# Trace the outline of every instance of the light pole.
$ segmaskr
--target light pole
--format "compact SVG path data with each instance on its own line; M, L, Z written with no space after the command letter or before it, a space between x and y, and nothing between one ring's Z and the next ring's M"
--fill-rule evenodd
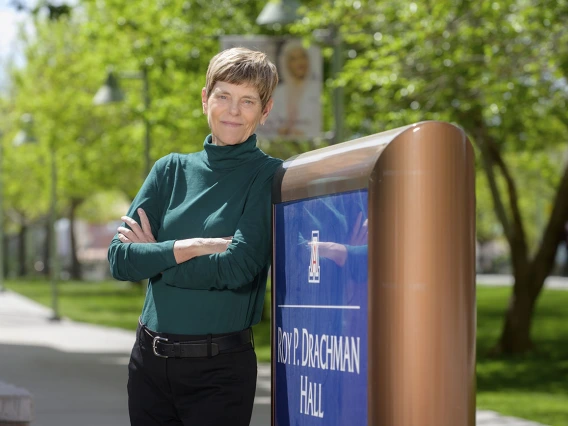
M4 250L4 226L3 203L3 171L2 167L3 161L3 133L0 129L0 293L4 291L4 259L5 255Z
M144 101L144 113L143 117L145 128L144 151L144 179L148 174L151 167L150 151L151 145L151 126L148 114L151 102L149 88L149 82L147 69L144 65L139 73L130 71L117 73L118 77L122 79L135 79L142 80L143 84L143 88L142 93ZM106 105L124 100L124 95L119 86L118 80L113 71L109 70L107 73L107 78L105 83L97 92L92 102L96 105Z
M329 28L331 29L316 30L313 35L316 39L329 45L333 46L333 53L331 67L332 75L334 79L337 79L343 67L343 44L341 35L336 27ZM340 143L344 141L344 94L343 87L337 85L333 90L333 104L334 128L333 143Z
M267 3L256 20L257 25L285 25L294 22L298 17L298 10L301 4L296 0L272 0ZM318 41L333 45L332 72L333 79L337 79L343 66L343 55L342 40L339 32L337 28L317 30L313 34ZM344 141L344 118L344 99L343 88L338 86L333 89L333 110L334 120L333 143L339 143Z
M52 315L49 319L53 321L60 321L58 306L58 291L59 269L59 263L57 249L56 219L57 195L57 176L56 153L55 147L52 140L49 145L50 165L50 196L49 223L48 227L51 234L48 257L51 287L52 293ZM33 132L33 117L29 114L24 114L21 118L22 124L22 128L15 137L12 144L17 147L25 144L38 143Z

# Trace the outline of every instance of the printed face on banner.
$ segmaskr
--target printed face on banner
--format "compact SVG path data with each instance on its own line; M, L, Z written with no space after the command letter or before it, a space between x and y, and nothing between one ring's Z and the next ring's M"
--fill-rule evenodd
M262 36L242 36L232 35L221 38L221 50L233 47L240 46L264 52L277 67L279 76L279 82L273 94L274 106L264 126L257 127L257 133L260 140L311 140L322 137L322 97L323 74L321 49L316 46L304 47L300 39Z
M275 346L274 350L275 398L274 424L278 426L290 425L307 426L315 425L338 426L349 424L367 425L367 322L368 318L367 295L367 191L364 190L275 205L275 255L273 291L275 299L274 326Z

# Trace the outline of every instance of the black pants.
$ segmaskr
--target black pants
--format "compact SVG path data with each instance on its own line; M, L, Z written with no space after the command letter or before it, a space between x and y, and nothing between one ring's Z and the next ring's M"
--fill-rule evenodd
M129 364L128 399L131 426L156 426L160 425L191 426L249 426L251 418L256 387L257 369L256 355L251 343L209 358L160 358L152 352L152 338L139 325ZM174 334L167 337L174 338Z

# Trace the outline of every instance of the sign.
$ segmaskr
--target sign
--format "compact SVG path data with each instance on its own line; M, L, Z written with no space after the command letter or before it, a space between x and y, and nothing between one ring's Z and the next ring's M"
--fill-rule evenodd
M243 47L264 52L277 67L279 78L279 83L273 94L274 106L264 126L258 126L257 134L261 140L307 140L322 137L322 104L321 100L322 88L322 58L321 49L316 46L304 47L300 39L280 37L232 35L221 37L221 51L233 47Z
M318 426L367 425L367 353L368 349L367 328L368 311L367 302L367 230L368 194L367 189L275 205L275 256L273 289L275 300L274 323L274 338L275 388L274 426Z

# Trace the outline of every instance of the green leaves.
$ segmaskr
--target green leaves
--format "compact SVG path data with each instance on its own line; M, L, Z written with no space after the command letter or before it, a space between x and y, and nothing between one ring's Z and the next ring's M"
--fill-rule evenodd
M565 112L568 95L567 83L568 36L565 30L568 16L567 2L505 1L455 1L417 2L405 0L394 2L360 1L337 1L327 4L322 12L312 9L301 24L295 26L295 31L310 37L315 29L338 27L343 40L345 63L339 81L344 82L346 98L345 121L352 135L364 135L423 120L436 119L459 123L473 138L483 125L485 135L492 138L507 164L520 192L519 202L530 245L535 247L546 224L564 162L552 160L561 158L566 145L568 125ZM492 209L491 197L481 197L489 193L482 178L478 186L478 194L484 210ZM483 214L481 221L483 235L500 228L484 222L496 220L494 216ZM499 184L502 198L508 199L506 186Z

